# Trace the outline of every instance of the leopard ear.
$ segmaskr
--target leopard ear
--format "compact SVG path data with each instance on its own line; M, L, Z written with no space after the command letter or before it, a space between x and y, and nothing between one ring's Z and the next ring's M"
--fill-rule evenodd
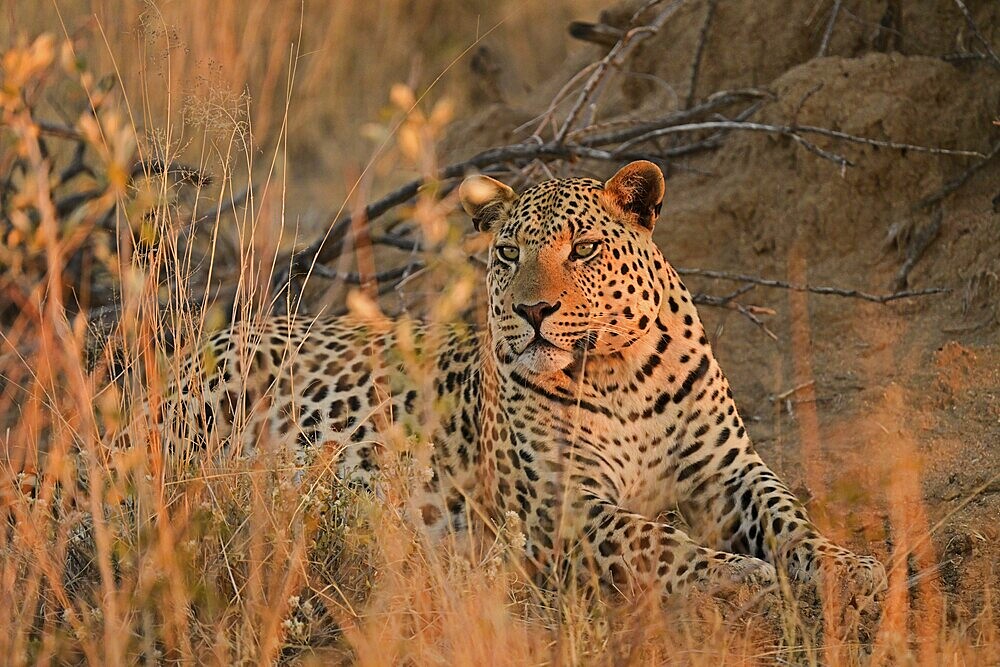
M464 209L472 218L474 226L477 231L488 231L492 229L499 218L516 198L515 192L508 186L490 177L483 175L473 175L465 179L459 189L459 195Z
M635 215L637 223L648 230L652 230L661 209L665 188L664 177L659 167L651 162L640 159L623 167L605 184L604 193L607 202L627 214Z

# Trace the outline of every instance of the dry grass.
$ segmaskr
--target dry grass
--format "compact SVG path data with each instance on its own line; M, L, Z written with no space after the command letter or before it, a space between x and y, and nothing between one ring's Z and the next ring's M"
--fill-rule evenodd
M448 108L424 103L414 113L405 87L388 94L399 81L422 93L476 38L504 19L497 32L529 81L547 73L540 63L563 58L558 42L572 3L540 8L516 3L381 2L377 13L363 3L280 3L192 2L136 5L96 1L7 4L7 44L0 98L0 174L17 162L27 166L5 185L9 218L0 229L0 299L5 300L0 345L0 504L5 528L0 543L0 652L10 664L236 663L485 664L834 664L885 663L989 664L997 644L991 603L969 628L917 620L903 570L897 567L888 621L868 645L830 639L821 646L794 609L742 610L704 600L664 607L655 599L608 605L535 589L510 555L521 538L516 524L466 545L431 546L404 521L405 480L413 471L399 470L387 499L362 495L331 480L324 455L302 464L277 451L248 460L208 459L179 463L164 455L151 419L168 384L184 379L184 369L168 349L183 348L227 320L226 308L215 305L219 285L243 322L263 315L274 258L310 210L289 193L322 193L328 206L344 199L369 155L387 141L373 172L386 185L403 171L428 172ZM413 209L425 237L438 240L436 285L445 293L430 316L441 322L458 316L474 276L462 268L461 223L448 224L448 211L427 195ZM96 170L60 185L57 172L71 157L29 111L76 128ZM95 366L89 363L92 334L83 312L115 300L121 304L111 338ZM154 160L183 162L215 177L211 185L189 175L149 173ZM217 213L251 175L260 187L235 214ZM428 99L462 99L462 77L451 76L435 85ZM57 211L65 195L89 189L98 193L67 217ZM356 294L354 309L377 307ZM136 158L147 168L129 179ZM37 479L33 496L18 491ZM45 29L57 37L28 38Z
M284 210L290 224L303 215L307 224L343 200L369 158L385 138L385 126L396 112L387 97L393 84L403 83L432 99L448 98L461 113L469 95L469 50L483 35L490 35L489 46L519 78L509 95L516 97L548 75L565 59L567 40L561 38L570 19L596 13L597 0L573 3L379 0L377 7L359 2L184 1L155 3L96 0L63 0L53 3L7 3L0 27L0 44L45 31L70 36L89 71L116 77L126 98L129 117L141 138L163 145L176 156L217 173L224 158L241 178L247 175L246 157L233 155L232 125L245 124L258 173L271 173L276 208ZM395 160L382 162L377 171L384 186L405 177ZM76 91L54 101L72 117L82 99Z

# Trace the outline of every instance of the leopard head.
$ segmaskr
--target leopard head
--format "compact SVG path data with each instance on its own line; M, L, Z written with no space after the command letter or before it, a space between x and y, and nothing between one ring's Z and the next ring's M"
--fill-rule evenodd
M468 177L460 188L460 197L477 230L492 235L487 276L489 299L489 331L498 364L538 378L563 373L578 366L582 357L624 354L650 331L664 299L666 263L651 236L665 191L662 171L651 162L639 161L625 166L606 182L585 178L549 180L518 194L501 182L483 175Z

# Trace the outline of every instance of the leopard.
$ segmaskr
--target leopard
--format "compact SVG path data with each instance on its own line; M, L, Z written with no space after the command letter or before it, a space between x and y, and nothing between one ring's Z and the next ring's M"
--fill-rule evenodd
M278 316L211 334L196 361L208 379L200 389L184 384L168 402L165 414L194 413L200 437L234 438L233 425L243 419L238 445L245 453L265 445L298 452L334 451L337 478L375 487L400 434L431 423L427 474L414 479L407 500L414 523L435 540L485 522L495 527L514 514L523 528L525 560L539 577L550 581L567 571L584 572L601 587L625 594L649 592L668 598L689 591L720 592L743 586L774 586L780 579L814 585L829 575L846 587L853 601L873 599L886 585L885 567L874 557L854 554L821 534L804 506L758 455L709 341L691 293L653 240L666 188L662 169L647 160L624 165L610 179L574 178L547 180L520 192L485 174L468 175L457 194L475 229L489 244L485 283L485 325L437 325L348 316Z

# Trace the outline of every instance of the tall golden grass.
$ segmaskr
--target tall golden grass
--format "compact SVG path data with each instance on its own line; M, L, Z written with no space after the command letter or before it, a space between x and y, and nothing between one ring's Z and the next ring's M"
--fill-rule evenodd
M996 657L996 627L987 602L983 617L963 629L938 623L914 639L907 612L871 646L829 631L823 644L792 607L741 610L708 600L664 605L657 599L607 605L536 588L517 566L518 526L512 520L496 538L435 547L406 522L402 508L408 470L401 469L388 497L376 498L337 484L323 455L303 463L278 450L245 461L207 458L180 464L165 456L151 418L169 384L190 380L180 360L228 318L216 305L212 285L227 284L241 322L264 316L274 260L310 208L292 193L323 193L322 207L342 202L374 150L388 137L376 174L389 183L397 170L428 171L446 112L429 104L411 108L409 88L421 92L495 24L517 68L536 80L563 54L555 39L578 4L404 2L357 3L207 2L181 3L66 2L9 4L0 110L3 114L0 167L19 160L30 167L9 184L12 216L4 228L1 292L16 307L0 338L0 427L3 533L0 543L0 661L9 664L304 663L494 665L563 664L812 664L905 663L988 664ZM439 240L434 321L454 319L466 301L475 274L465 268L458 224L448 224L448 210L426 195L412 210L426 236ZM75 186L100 192L69 220L56 215L56 165L66 151L46 151L35 112L50 113L80 134L98 168ZM80 273L68 275L65 260L86 244L92 273L100 272L121 306L110 341L91 365L92 333L80 308L105 305L75 290ZM167 173L127 178L135 159L185 162L216 176L212 187ZM262 186L234 216L213 213L251 177ZM462 77L443 78L428 98L462 98ZM889 596L908 610L904 567ZM355 311L379 307L359 292L350 301ZM403 145L390 133L405 116Z
M517 79L508 93L515 98L550 74L565 60L568 40L563 38L569 20L595 14L601 3L596 0L556 3L474 0L469 2L382 0L374 3L352 2L240 0L165 2L127 2L120 0L62 0L44 3L8 2L0 26L0 44L45 31L69 37L90 71L115 75L126 98L129 118L142 138L152 134L182 158L211 167L228 151L212 142L228 143L233 122L243 122L250 130L258 170L270 164L276 175L285 174L289 194L281 205L295 217L329 212L323 208L344 201L356 175L383 138L376 126L394 112L387 98L393 84L402 83L435 99L449 98L462 113L470 83L468 50L483 37ZM383 179L400 178L397 163L388 162L378 172ZM233 168L245 173L245 162L237 161Z

